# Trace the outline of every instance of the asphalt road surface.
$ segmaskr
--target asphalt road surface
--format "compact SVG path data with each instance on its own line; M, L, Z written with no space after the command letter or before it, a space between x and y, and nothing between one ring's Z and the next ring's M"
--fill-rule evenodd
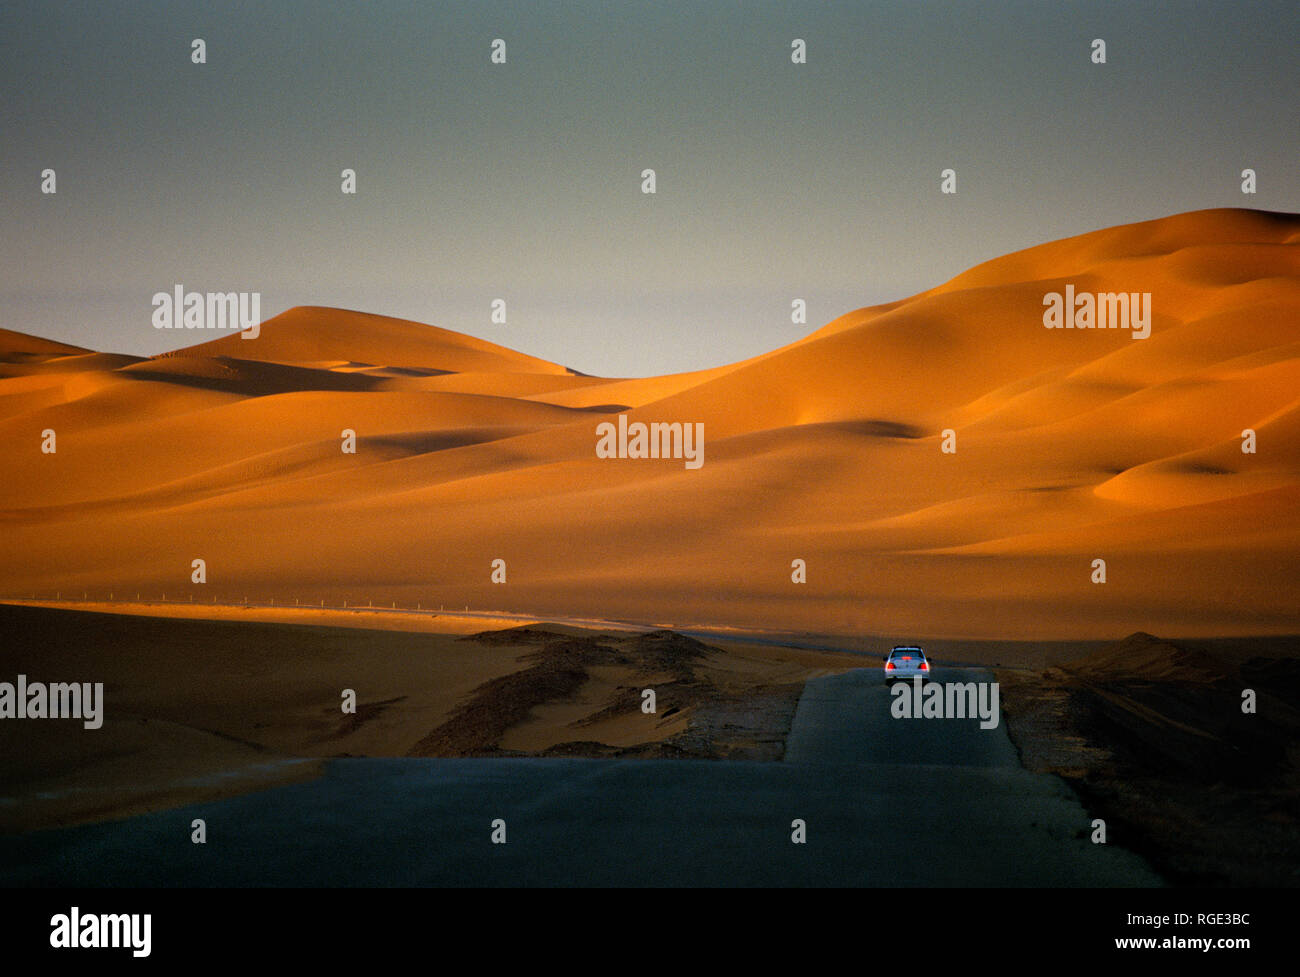
M1108 845L1090 842L1092 817L1059 779L1023 771L1003 726L981 730L978 719L896 719L878 667L810 681L797 710L784 762L542 759L347 759L332 761L322 779L115 822L0 839L0 884L78 886L426 886L730 886L1156 886L1164 884L1143 860L1119 846L1112 827ZM940 681L993 681L986 670L938 669ZM196 817L207 821L207 844L192 844L190 823ZM492 843L495 820L504 822L504 844ZM791 841L801 820L806 842Z

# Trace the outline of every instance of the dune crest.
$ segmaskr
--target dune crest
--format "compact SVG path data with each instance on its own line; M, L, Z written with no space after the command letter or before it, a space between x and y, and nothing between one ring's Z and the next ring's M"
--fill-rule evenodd
M509 373L568 374L567 368L472 337L414 321L361 312L313 306L297 306L263 322L255 340L233 333L176 351L172 357L213 357L314 365L324 368L405 368L449 372L487 371Z

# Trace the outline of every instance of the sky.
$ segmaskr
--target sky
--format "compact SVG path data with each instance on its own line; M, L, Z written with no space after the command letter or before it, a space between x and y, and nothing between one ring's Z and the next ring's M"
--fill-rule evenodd
M857 308L907 297L1000 254L1093 229L1212 206L1300 211L1300 8L1293 2L720 2L220 2L9 2L0 9L0 326L101 350L149 355L214 337L153 328L151 297L180 283L188 290L260 292L263 319L296 305L328 305L408 318L477 336L598 376L641 376L715 367L784 345ZM340 193L342 169L357 171L357 194ZM1257 170L1258 193L1242 194L1240 172ZM940 172L956 170L957 194L940 193ZM56 170L57 194L41 193L41 172ZM794 298L807 302L807 324L790 321ZM191 63L192 39L206 41L206 64ZM1106 64L1091 62L1093 38L1106 40ZM793 39L806 41L807 63L791 63ZM495 38L506 41L506 64L490 63ZM643 169L655 169L656 194L642 194ZM506 323L491 321L491 302L506 300Z

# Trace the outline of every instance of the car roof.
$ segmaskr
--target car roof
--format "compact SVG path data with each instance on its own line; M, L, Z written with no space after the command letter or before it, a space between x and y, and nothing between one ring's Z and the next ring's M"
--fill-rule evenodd
M901 645L893 647L892 651L920 651L924 650L920 646L912 645Z

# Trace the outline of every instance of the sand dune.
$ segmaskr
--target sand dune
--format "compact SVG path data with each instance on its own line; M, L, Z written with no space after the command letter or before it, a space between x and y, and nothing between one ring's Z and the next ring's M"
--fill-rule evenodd
M234 334L148 360L94 353L0 331L0 439L9 463L0 490L0 594L136 592L336 601L361 598L648 622L911 636L1096 639L1143 630L1171 636L1296 632L1300 490L1300 216L1216 209L1097 231L997 258L909 299L848 313L789 346L722 368L664 377L602 379L429 325L309 306L267 320L255 341ZM705 465L692 472L679 460L603 460L595 457L596 425L624 410L631 421L704 423ZM1079 292L1151 292L1151 336L1135 340L1128 329L1058 330L1043 328L1043 295L1072 285ZM58 454L41 454L42 430L58 431ZM192 559L208 564L207 584L190 585ZM807 584L791 583L793 559L807 560ZM506 560L507 583L491 583L491 560ZM1107 583L1092 583L1092 560L1107 560ZM356 454L341 452L343 429L357 432ZM1245 429L1255 431L1256 453L1240 450ZM958 451L942 453L943 431L951 429Z
M259 337L251 341L236 333L180 350L173 355L181 357L225 356L238 359L312 364L329 360L386 367L429 368L459 372L483 371L563 374L569 372L564 367L478 339L420 323L360 312L316 307L297 307L262 323Z

